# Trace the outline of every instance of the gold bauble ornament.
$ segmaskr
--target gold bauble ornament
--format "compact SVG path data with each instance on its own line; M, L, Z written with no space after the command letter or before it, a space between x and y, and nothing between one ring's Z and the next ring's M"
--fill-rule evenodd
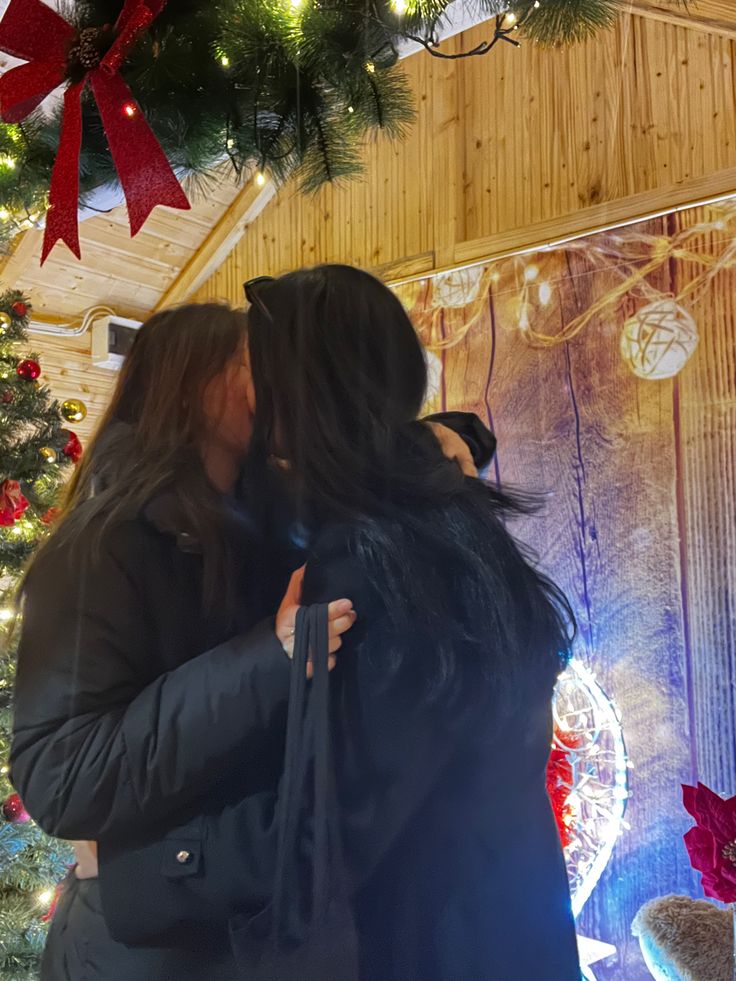
M52 464L57 462L58 456L57 452L53 448L49 447L42 447L39 451L41 455L47 463Z
M63 402L61 406L61 413L64 419L68 422L73 422L77 423L83 421L87 414L87 408L84 402L78 399L68 399Z
M12 323L12 318L4 311L0 311L0 334L5 333Z

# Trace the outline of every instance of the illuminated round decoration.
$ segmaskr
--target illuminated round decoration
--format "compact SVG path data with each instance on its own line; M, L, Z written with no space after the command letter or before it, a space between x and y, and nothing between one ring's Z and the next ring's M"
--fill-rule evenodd
M614 705L598 684L593 674L578 660L572 660L558 681L553 704L555 728L553 755L562 752L566 757L566 769L571 775L565 806L567 831L564 844L574 915L578 917L610 859L616 842L624 827L623 821L628 795L628 764L621 724Z
M4 311L0 311L0 333L5 333L12 323L12 319L8 313Z
M427 372L428 380L426 398L426 402L432 402L440 394L442 383L443 367L442 362L438 356L433 352L425 349L425 358L427 366Z
M87 414L87 408L84 402L78 399L68 399L63 402L61 406L61 413L64 419L68 422L80 422L84 420Z
M690 314L673 299L665 297L642 308L624 324L621 340L621 355L634 374L643 379L656 380L674 377L682 370L696 349L699 339L696 323Z
M474 266L468 268L439 274L433 277L433 307L460 308L468 305L478 298L483 278L484 266Z

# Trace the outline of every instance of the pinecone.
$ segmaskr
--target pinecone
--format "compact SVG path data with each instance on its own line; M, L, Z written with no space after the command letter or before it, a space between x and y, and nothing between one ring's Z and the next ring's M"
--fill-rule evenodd
M100 64L101 58L100 49L102 37L102 33L98 28L90 27L81 30L75 43L69 51L69 63L79 65L87 71L93 70Z

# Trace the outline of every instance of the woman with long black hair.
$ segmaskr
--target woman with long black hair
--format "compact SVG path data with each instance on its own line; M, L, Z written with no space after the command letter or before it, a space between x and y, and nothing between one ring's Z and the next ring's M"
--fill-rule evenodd
M325 266L250 284L249 347L256 405L254 447L264 457L277 458L283 486L310 544L302 601L321 604L341 585L354 601L358 618L331 678L339 817L357 927L362 981L578 981L580 975L565 865L544 781L551 740L553 687L570 649L574 618L564 597L535 567L507 529L507 521L530 510L531 502L464 476L443 458L427 432L414 424L426 391L426 366L417 337L399 301L378 280L349 266ZM218 871L219 897L228 896L232 911L252 916L270 900L275 878L275 791L267 791L211 814L206 820L203 868ZM123 935L145 935L163 906L181 922L205 919L214 897L207 883L189 877L173 895L163 877L143 873L154 866L143 851L119 850L103 858L103 885L145 889L144 909L124 903L115 927ZM289 914L299 920L300 902ZM311 853L306 838L299 853Z
M165 843L154 870L173 884L201 872L199 815L276 784L281 767L289 666L299 580L295 579L274 622L273 615L301 556L290 540L288 513L274 513L273 486L249 494L239 485L252 432L252 388L246 348L247 316L212 303L156 313L139 331L102 424L71 484L63 518L35 560L24 584L24 614L19 654L11 767L13 780L30 814L53 836L78 840L77 865L65 884L51 929L42 974L45 981L232 981L234 970L224 919L160 937L154 949L123 945L110 937L107 914L127 900L100 893L95 846L128 845L154 835ZM332 604L332 650L355 620L349 600ZM132 906L146 906L143 880ZM191 818L185 834L176 829Z

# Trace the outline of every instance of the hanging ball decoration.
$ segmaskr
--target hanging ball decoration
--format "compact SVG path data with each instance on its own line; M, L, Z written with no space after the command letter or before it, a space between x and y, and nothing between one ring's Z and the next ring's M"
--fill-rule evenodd
M41 368L38 362L32 359L25 359L18 364L17 371L18 376L28 381L34 381L41 375Z
M48 464L53 464L57 462L58 456L57 452L51 447L42 447L39 451L40 454Z
M0 334L5 333L12 323L12 318L8 313L4 311L0 311Z
M620 344L622 357L634 374L643 379L658 380L674 377L682 370L696 349L699 341L699 337L696 324L689 312L675 302L673 298L664 297L638 310L624 325Z
M13 303L11 308L14 315L18 318L25 318L28 312L28 307L26 303L22 301L17 301Z
M84 420L87 415L87 407L83 401L76 399L68 399L63 402L61 408L61 413L64 419L68 422L80 422Z
M453 308L461 308L475 301L480 294L485 268L481 266L475 266L465 269L452 271L436 275L432 280L433 286L432 303L434 307Z
M10 823L25 823L30 820L30 816L24 807L20 797L17 793L12 793L4 802L2 806L3 817Z
M79 439L75 433L69 430L64 431L67 437L67 442L63 450L64 455L75 464L80 460L83 454L83 448Z

